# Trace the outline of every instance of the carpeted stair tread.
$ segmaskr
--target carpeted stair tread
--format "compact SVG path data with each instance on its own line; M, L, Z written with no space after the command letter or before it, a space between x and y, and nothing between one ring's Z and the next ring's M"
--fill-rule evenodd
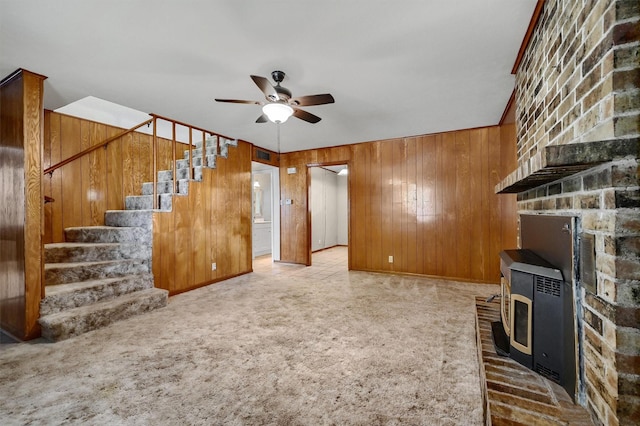
M125 196L125 210L148 210L153 209L153 195L134 195L134 196ZM172 211L172 198L174 194L167 193L165 194L157 194L158 200L157 206L160 211Z
M48 286L45 287L45 295L40 304L40 312L43 316L94 303L103 300L109 300L124 294L154 287L153 274L138 274L113 278L108 278Z
M151 247L144 244L110 242L106 243L94 242L66 242L64 243L52 243L44 245L45 263L59 263L91 261L100 261L124 259L140 259L149 258Z
M48 263L44 265L45 275L45 285L54 285L105 278L111 278L121 276L150 272L149 263L147 259L121 259L116 260L85 262L53 263Z
M173 193L173 180L167 181L158 182L156 187L157 189L157 194L169 194ZM188 187L190 180L188 179L180 179L177 183L177 190L178 194L188 194ZM153 195L153 182L144 182L142 186L142 195Z
M91 331L145 312L166 306L168 298L168 291L161 289L151 288L126 294L113 299L75 308L50 315L42 316L39 320L42 330L42 337L52 341L59 341Z
M150 243L149 232L137 226L87 226L85 227L71 227L65 229L65 238L67 242L103 243Z
M158 182L165 182L172 181L174 177L173 170L162 170L158 172ZM180 180L190 179L190 174L188 168L177 168L176 173L177 178L180 182ZM197 181L201 181L203 166L193 166L193 180ZM212 166L207 168L213 168Z
M138 227L143 228L148 231L151 231L153 223L153 216L154 210L148 209L143 210L109 210L105 211L105 223L107 226L120 227Z
M204 164L208 168L215 169L217 165L217 159L218 155L214 153L206 154L206 161L204 161L202 155L194 156L191 163L192 167L200 167ZM188 151L185 159L179 160L176 161L176 167L178 170L183 169L188 169L189 165ZM180 176L185 176L184 174Z
M217 146L212 146L208 144L206 150L206 154L207 156L211 155L215 155L216 157L219 153L218 148ZM203 154L203 151L201 147L199 148L192 149L191 155L193 155L193 158L202 158ZM184 150L183 155L183 159L188 161L189 157L189 150Z
M203 181L203 168L215 168L218 156L227 158L229 146L237 146L238 141L212 136L206 140L206 149L202 150L202 140L175 165L175 170L161 170L157 172L156 193L158 197L158 209L153 209L154 182L143 182L141 194L125 196L125 210L106 210L104 226L72 227L65 229L66 243L46 244L45 249L45 296L40 305L42 336L53 341L61 340L103 327L119 320L166 305L168 297L168 291L154 288L151 270L154 213L173 210L173 196L187 196L192 176L194 181ZM177 179L175 194L173 179Z

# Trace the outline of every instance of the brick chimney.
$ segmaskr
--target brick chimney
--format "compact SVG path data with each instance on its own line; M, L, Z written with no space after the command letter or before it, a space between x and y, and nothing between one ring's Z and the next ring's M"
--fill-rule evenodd
M640 148L640 2L636 0L547 0L516 75L516 115L518 168L495 188L498 192L518 193L519 214L547 214L576 216L579 224L582 257L579 262L583 270L574 285L579 302L578 321L579 359L581 382L579 401L589 409L596 422L609 425L640 424L640 175L638 164Z

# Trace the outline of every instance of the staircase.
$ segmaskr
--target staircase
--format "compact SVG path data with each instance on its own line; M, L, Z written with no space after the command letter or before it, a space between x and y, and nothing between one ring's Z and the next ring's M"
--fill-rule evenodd
M65 229L65 243L45 244L45 295L40 304L40 323L43 337L52 341L59 341L106 326L114 322L166 306L168 299L168 291L154 287L152 271L153 213L153 182L143 183L142 195L125 197L125 210L112 210L105 213L105 226L75 227ZM177 193L173 194L173 182L174 174L172 170L159 171L157 180L158 211L171 211L173 197L188 195L191 174L189 168L189 151L185 151L183 160L176 160ZM204 156L202 150L202 142L196 143L192 160L194 181L201 181L203 167L215 168L217 156L227 157L229 146L237 146L237 141L212 137L207 140Z

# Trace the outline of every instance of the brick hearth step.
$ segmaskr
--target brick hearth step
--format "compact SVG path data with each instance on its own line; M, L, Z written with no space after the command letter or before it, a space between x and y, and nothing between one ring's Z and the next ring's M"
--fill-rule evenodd
M512 358L499 356L496 352L493 340L491 322L500 321L500 305L498 300L487 302L484 297L476 297L476 335L481 387L483 400L484 424L492 425L594 425L586 409L574 403L564 388L516 362Z
M129 293L154 287L153 274L139 274L120 277L85 281L50 286L46 286L45 291L45 297L40 304L40 314L44 316L106 300L110 300Z
M82 262L102 261L124 259L148 259L151 255L151 249L150 245L130 243L117 243L113 242L107 243L83 242L69 242L65 243L53 243L44 245L45 263Z
M148 273L150 269L148 260L138 259L122 259L118 260L87 262L59 263L51 263L45 264L45 284L48 286L75 282L137 274Z
M52 341L59 341L104 327L118 321L162 307L166 306L168 297L168 291L156 288L152 288L125 294L113 299L84 306L41 317L39 321L42 329L42 337Z

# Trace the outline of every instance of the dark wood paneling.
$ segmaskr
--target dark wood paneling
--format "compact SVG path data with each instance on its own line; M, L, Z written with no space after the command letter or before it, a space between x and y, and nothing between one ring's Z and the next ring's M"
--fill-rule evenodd
M0 187L3 210L0 220L0 312L0 327L19 338L28 340L40 334L37 322L42 291L43 259L42 250L44 214L42 180L44 122L42 101L44 77L20 69L0 83L0 103L2 107L0 134L0 180L4 184Z
M18 74L0 86L0 103L2 107L2 124L0 128L0 172L2 176L2 205L12 207L0 216L0 261L2 265L0 269L0 323L3 329L17 336L23 335L25 326L24 228L25 202L24 190L25 186L24 175L25 169L23 131L23 95L24 91L22 75Z

